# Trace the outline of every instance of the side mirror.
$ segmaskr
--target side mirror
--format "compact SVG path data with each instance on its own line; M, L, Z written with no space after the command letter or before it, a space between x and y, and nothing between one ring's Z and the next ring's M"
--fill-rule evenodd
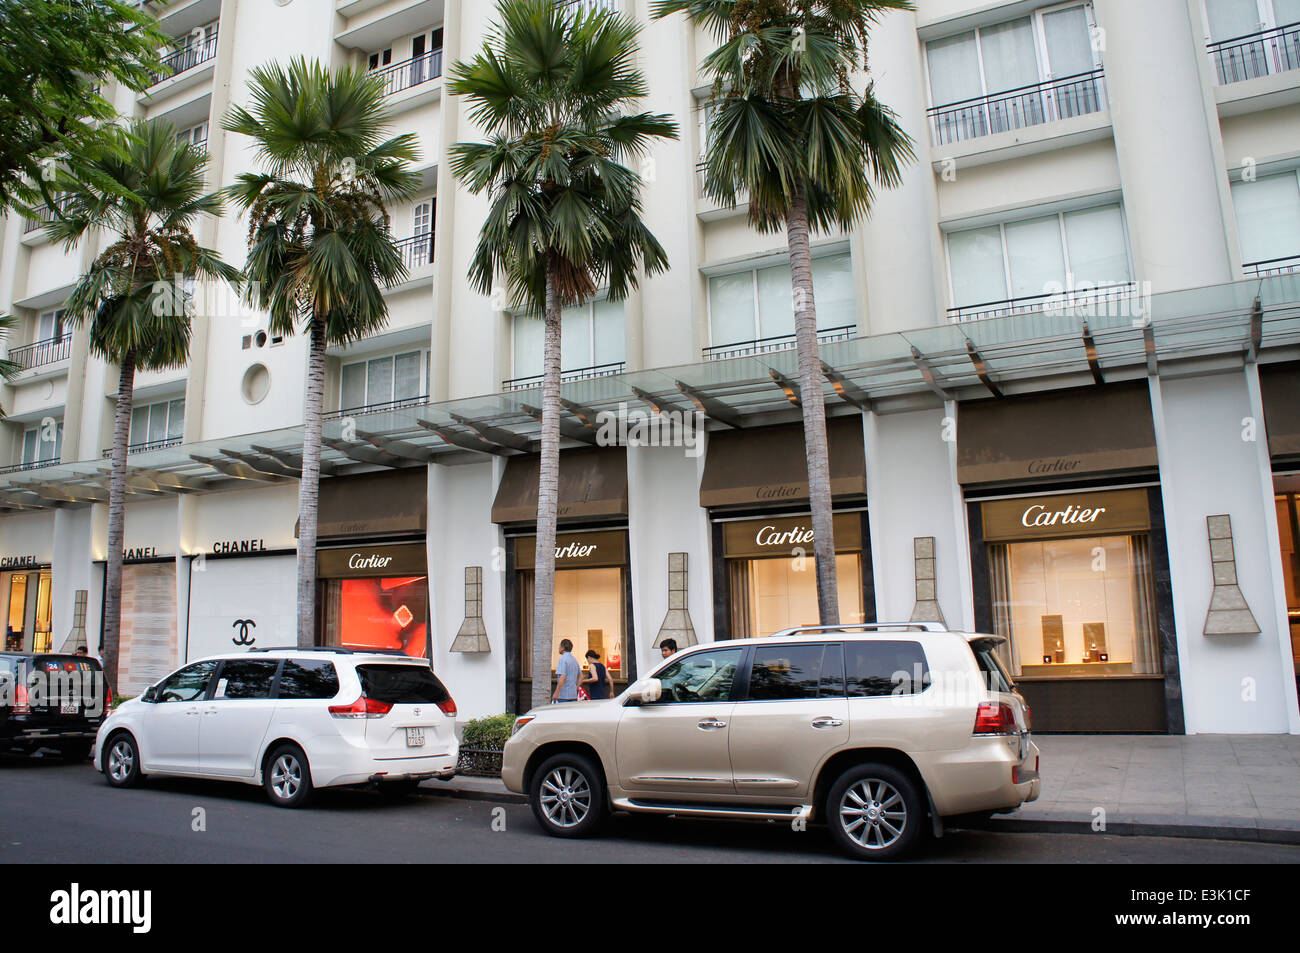
M634 705L652 704L660 700L662 693L662 682L656 678L646 678L637 681L629 688L627 704Z
M157 686L149 686L141 696L141 701L147 703L155 703L157 700Z

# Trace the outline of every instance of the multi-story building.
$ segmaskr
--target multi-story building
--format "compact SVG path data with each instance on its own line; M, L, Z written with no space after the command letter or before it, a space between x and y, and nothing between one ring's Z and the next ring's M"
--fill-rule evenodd
M847 621L935 619L1007 635L1007 656L1045 731L1300 732L1295 673L1300 642L1300 8L1296 0L1098 0L1058 3L918 0L916 13L889 13L876 29L869 68L877 92L917 141L918 160L852 232L816 237L814 270L826 376L841 612ZM301 55L382 72L396 130L419 136L424 192L391 214L410 277L389 293L389 328L330 356L319 563L320 641L391 646L430 656L469 716L516 708L528 700L540 327L464 278L487 201L458 189L445 161L448 144L479 136L462 104L443 96L442 69L480 47L493 4L429 0L178 0L161 15L175 48L147 92L112 91L121 113L168 120L210 150L214 188L252 165L248 145L220 128L256 64ZM786 244L702 195L698 167L707 134L709 85L698 68L712 41L679 18L649 21L647 0L605 0L645 23L640 61L652 89L647 108L675 115L682 138L658 145L644 167L646 216L672 264L624 302L595 301L566 313L556 634L600 651L620 683L653 664L665 636L683 644L760 633L816 617ZM188 368L138 375L132 422L122 654L127 693L185 660L240 644L292 643L305 339L270 337L264 319L205 289ZM22 319L7 353L25 369L0 392L0 589L11 643L54 645L99 634L115 370L88 356L85 331L65 329L60 308L96 246L64 252L29 222L10 215L0 248L0 307ZM203 223L203 240L242 262L247 227L233 215ZM629 431L620 446L607 439L615 418Z

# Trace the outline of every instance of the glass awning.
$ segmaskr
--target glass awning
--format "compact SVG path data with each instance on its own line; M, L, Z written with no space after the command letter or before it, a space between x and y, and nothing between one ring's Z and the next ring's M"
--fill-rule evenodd
M822 344L823 388L829 406L869 407L878 401L923 394L960 400L1001 394L1004 387L1049 386L1052 378L1074 380L1089 372L1095 381L1153 371L1160 363L1234 354L1249 362L1265 352L1300 345L1300 276L1286 275L1028 314L1009 315ZM563 384L562 435L567 444L596 444L599 425L611 415L704 413L709 426L739 428L795 415L798 397L796 351L790 350L615 374ZM539 433L540 387L482 396L327 418L323 427L322 476L380 467L407 467L535 452ZM303 428L297 427L135 452L128 457L130 494L135 497L207 492L239 486L293 482L300 476ZM108 501L109 462L102 458L0 474L0 510L33 509Z

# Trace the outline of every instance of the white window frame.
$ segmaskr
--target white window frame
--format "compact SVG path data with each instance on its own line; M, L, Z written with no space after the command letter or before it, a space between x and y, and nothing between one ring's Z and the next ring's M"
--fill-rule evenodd
M930 109L947 107L954 103L935 103L928 61L930 42L948 39L974 32L980 83L980 98L1000 95L1011 90L989 90L984 62L981 32L985 29L1028 17L1031 22L1039 84L1058 79L1049 68L1043 15L1083 5L1089 31L1089 44L1093 57L1093 70L1100 69L1103 65L1099 46L1093 40L1097 27L1095 13L1091 0L1070 0L1038 8L1028 13L930 38L922 45L923 67L927 102Z
M761 318L759 310L759 291L757 279L758 271L785 264L789 266L789 261L776 260L760 264L744 263L740 266L706 273L706 316L708 328L708 347L720 347L748 343L748 341L726 342L718 342L714 340L712 320L713 297L711 291L711 278L750 272L753 294L753 326L754 336L750 341L767 340L759 336L761 329ZM849 258L852 272L852 251L840 245L836 245L829 248L813 249L811 257L815 260L823 258L844 257ZM857 301L857 289L855 281L854 287L855 309Z
M1261 175L1257 175L1253 181L1290 176L1296 180L1297 189L1300 190L1300 166L1295 168L1275 170ZM1233 222L1237 230L1237 243L1243 269L1261 263L1247 261L1244 252L1240 221L1237 215L1236 204L1234 200L1233 205ZM1231 176L1231 184L1241 183L1246 184L1240 171ZM1281 256L1280 260L1290 260L1293 256ZM1263 261L1271 261L1280 259L1266 259Z
M210 122L206 119L199 123L177 131L177 141L185 144L200 147L207 143L210 130ZM202 139L198 139L197 135L202 129Z
M158 440L164 441L178 439L183 439L185 419L185 408L180 411L180 435L171 437L173 405L177 402L185 402L186 396L182 394L133 406L128 437L128 448L138 447L154 442L149 439L148 428L148 421L157 407L166 407L166 420L164 428L165 435ZM141 411L146 412L145 434L137 435L134 431L135 414ZM141 435L146 439L134 439Z
M414 347L398 347L372 353L353 355L340 360L338 388L338 408L344 411L400 400L416 399L429 395L431 353L428 348ZM372 361L388 359L394 363L394 372L392 377L393 387L396 387L395 358L414 353L421 354L419 394L409 398L395 398L392 391L385 400L372 400L369 390L368 364ZM345 408L343 392L345 368L360 365L365 368L364 375L366 393L364 402L360 405Z
M1137 280L1134 268L1125 207L1122 202L1105 202L1051 211L1027 210L1013 217L979 225L951 229L944 232L944 241L949 309L962 309L1005 304L1028 299L1011 297L1012 280L1006 234L1006 226L1056 215L1061 242L1062 257L1066 276L1072 275L1069 247L1064 217L1070 213L1118 207L1125 255L1131 282ZM985 228L998 226L1002 256L1004 288L1009 297L997 301L960 304L956 302L952 273L952 255L950 245L951 235Z
M64 426L62 416L56 419L56 437L54 445L54 451L51 456L45 457L41 456L41 447L48 445L48 441L43 440L40 435L44 428L42 424L38 423L34 426L24 427L20 451L20 464L24 465L34 463L61 460L63 433ZM27 435L32 433L38 434L35 441L36 451L36 457L28 460L27 449Z
M413 51L415 41L422 37L426 40L426 47L421 56L429 55L437 50L444 49L446 40L444 26L440 24L414 33L396 38L380 49L368 51L366 55L366 69L370 72L409 62L415 58ZM442 43L436 47L433 43L434 34L443 32ZM388 60L383 61L386 53ZM371 64L373 58L377 63Z
M34 343L39 343L47 341L62 341L71 336L71 332L66 326L66 308L62 306L40 312L37 316ZM42 324L47 318L51 318L51 327L52 331L49 336L43 336Z
M588 337L589 345L586 362L575 367L564 367L562 358L561 375L590 369L597 366L595 357L596 349L595 305L608 302L608 289L602 289L582 305L587 309ZM521 375L518 370L514 322L524 320L541 322L541 318L533 317L522 312L516 312L511 314L510 338L512 379L518 380L540 375ZM617 363L626 364L626 302L614 302L623 307L623 359ZM561 311L573 310L565 308Z

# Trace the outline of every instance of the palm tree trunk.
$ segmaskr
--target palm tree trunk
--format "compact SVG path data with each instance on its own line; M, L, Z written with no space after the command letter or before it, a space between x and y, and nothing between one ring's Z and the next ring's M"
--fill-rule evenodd
M298 571L297 588L298 630L297 645L304 648L314 646L316 638L316 552L318 531L320 460L322 437L322 410L326 356L325 323L323 316L314 313L311 322L301 471L299 493L299 532L297 562Z
M822 625L839 624L839 613L826 419L817 331L806 194L801 187L791 201L787 224L787 236L791 267L800 392L814 540L819 616Z
M560 390L561 370L561 312L553 275L548 271L547 277L543 365L542 408L536 548L535 553L535 593L532 629L532 707L549 704L552 690L551 663L553 640L555 574L555 549L558 496Z
M111 690L117 693L120 649L121 601L124 551L124 518L126 483L126 465L132 407L135 367L135 351L128 351L121 362L118 392L115 411L111 464L105 584L101 653L104 676Z

